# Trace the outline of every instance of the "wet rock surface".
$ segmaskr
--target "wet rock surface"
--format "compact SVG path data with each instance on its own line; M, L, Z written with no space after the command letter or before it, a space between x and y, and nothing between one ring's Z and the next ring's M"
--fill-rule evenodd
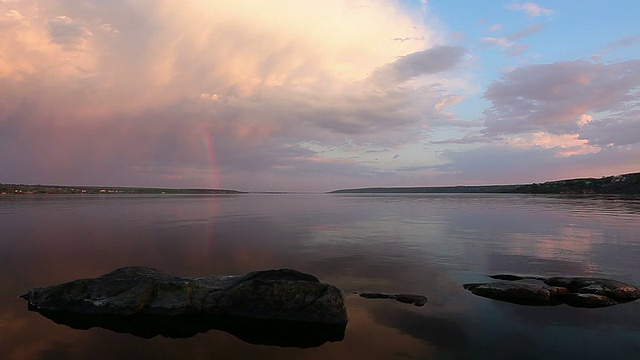
M618 303L622 303L636 300L640 298L640 290L636 287L616 280L596 278L586 277L551 277L543 280L544 283L550 286L563 287L568 289L570 293L588 294L592 294L604 296Z
M28 301L30 310L36 311L57 322L76 328L87 328L96 326L147 337L158 335L173 337L191 336L212 328L228 331L249 342L301 347L316 346L324 342L341 340L348 320L342 290L334 286L322 283L314 276L289 269L258 271L242 276L225 276L217 275L195 278L185 278L168 275L152 268L135 266L122 268L97 278L75 280L64 284L32 289L22 297ZM292 342L287 342L287 333ZM261 332L268 337L260 337Z
M425 295L411 294L398 294L378 293L372 292L370 293L366 292L364 293L358 293L361 297L369 299L392 299L402 303L411 304L419 307L423 306L427 303L428 299Z
M463 287L476 295L502 301L525 305L553 306L564 303L569 306L591 308L605 307L636 300L640 297L640 288L615 280L585 277L551 277L547 278L535 276L522 276L507 274L489 276L500 281L485 283L478 283L464 284Z

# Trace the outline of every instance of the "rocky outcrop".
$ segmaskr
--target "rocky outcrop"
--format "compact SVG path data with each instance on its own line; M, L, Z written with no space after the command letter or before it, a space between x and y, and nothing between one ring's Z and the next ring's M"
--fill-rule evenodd
M135 266L119 269L97 278L76 280L64 284L32 289L22 297L28 300L30 310L37 311L57 322L65 323L72 327L83 328L99 326L117 331L155 335L147 329L160 329L157 334L171 336L166 332L174 328L185 334L201 332L213 328L224 330L232 329L231 333L243 333L242 328L234 325L247 323L245 335L255 334L256 327L267 333L290 333L299 337L306 329L320 329L326 338L311 343L341 340L348 320L342 291L334 286L322 283L314 276L289 269L260 271L241 276L213 276L194 278L183 278L168 275L152 268ZM134 324L126 329L118 328L119 324ZM258 338L257 343L273 343L273 339L262 341Z
M463 284L463 287L476 295L502 301L526 305L558 305L562 303L570 306L592 308L605 307L636 300L640 297L640 289L628 284L613 280L597 278L579 277L554 277L546 278L534 276L521 276L506 274L489 276L503 281L484 283Z
M415 294L399 294L377 293L358 293L361 297L369 299L393 299L399 302L414 305L418 307L424 306L428 300L426 296Z

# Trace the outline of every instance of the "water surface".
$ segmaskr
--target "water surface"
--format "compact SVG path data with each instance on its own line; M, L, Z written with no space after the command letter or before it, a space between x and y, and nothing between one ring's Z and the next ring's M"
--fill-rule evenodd
M462 288L463 282L488 281L487 274L505 273L610 277L639 286L640 230L640 200L634 198L458 194L382 195L282 195L252 194L215 196L136 195L80 196L0 196L0 359L103 359L126 358L151 359L249 359L465 359L632 358L640 355L640 301L602 309L579 309L562 305L554 307L528 307L476 297ZM248 344L223 331L213 330L185 339L158 338L146 339L98 328L75 330L28 311L25 301L16 297L32 287L56 284L83 277L94 277L128 265L147 265L174 275L240 274L267 268L292 268L313 274L344 289L350 321L343 340L308 349ZM351 293L355 291L412 292L428 295L430 303L420 308L387 300L365 300Z

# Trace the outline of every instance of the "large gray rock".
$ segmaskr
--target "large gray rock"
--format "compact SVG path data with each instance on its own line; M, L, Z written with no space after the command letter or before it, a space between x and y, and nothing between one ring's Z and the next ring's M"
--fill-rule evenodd
M320 282L316 277L293 270L285 269L253 272L243 276L212 276L196 278L183 278L168 275L152 268L135 266L122 268L97 278L81 279L58 285L32 289L22 297L28 300L30 310L35 310L57 322L65 323L73 327L84 328L106 324L116 325L131 322L137 329L146 323L161 322L169 329L173 328L172 322L191 323L193 319L197 319L199 327L195 333L205 331L209 328L237 328L238 323L247 323L247 335L251 334L251 328L259 325L268 330L275 323L279 329L284 324L296 334L303 328L313 328L326 327L341 330L342 334L331 333L326 341L341 340L348 320L342 290L334 286ZM125 329L114 330L135 333ZM202 319L209 319L204 325Z
M640 297L640 289L628 284L619 281L599 278L577 277L554 277L546 278L535 276L521 276L505 274L489 276L503 281L487 283L463 284L464 288L479 296L513 303L529 305L556 305L564 303L570 306L592 308L605 307L636 300ZM535 281L540 283L531 283Z
M76 280L64 284L32 289L23 296L34 310L64 311L78 313L123 315L140 314L173 315L193 314L242 316L262 319L300 321L327 323L347 323L347 316L342 291L334 286L322 283L314 276L287 269L252 272L243 276L213 276L197 278L183 278L168 275L152 268L135 266L122 268L97 278Z

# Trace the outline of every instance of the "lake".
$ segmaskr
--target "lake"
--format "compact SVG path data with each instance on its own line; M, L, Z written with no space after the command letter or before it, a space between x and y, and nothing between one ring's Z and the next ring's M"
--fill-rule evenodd
M488 275L502 273L608 277L640 286L640 199L599 196L550 196L478 194L360 195L296 194L250 194L213 196L150 195L60 196L0 196L0 359L495 359L601 359L627 359L640 357L640 301L599 309L572 308L566 305L542 307L523 306L475 296L461 287L466 282L488 282ZM27 302L17 297L31 288L66 282L77 278L97 277L121 266L146 265L174 275L244 274L251 271L274 268L291 268L316 275L320 280L344 289L349 320L343 340L307 349L250 344L218 329L182 339L158 337L147 339L99 328L78 330L56 323L27 308ZM389 300L362 299L353 292L422 293L430 298L426 306L418 307Z

